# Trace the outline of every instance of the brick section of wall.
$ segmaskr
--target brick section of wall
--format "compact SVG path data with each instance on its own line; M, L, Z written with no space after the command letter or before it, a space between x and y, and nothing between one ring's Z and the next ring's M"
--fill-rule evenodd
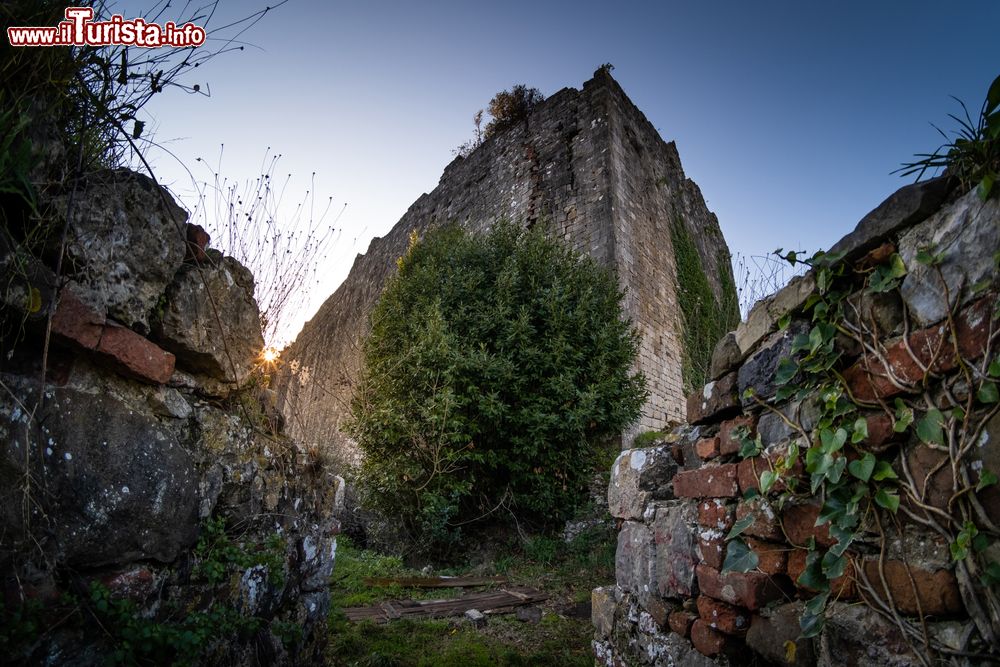
M688 426L673 431L674 447L684 455L670 472L675 515L686 505L697 510L687 529L695 540L697 592L651 600L674 607L660 633L631 623L624 612L606 643L612 664L661 665L630 646L667 646L668 664L685 664L684 646L712 659L706 664L729 665L761 662L802 665L852 663L864 656L873 664L920 665L901 635L891 635L877 610L892 602L897 613L932 636L962 626L974 635L979 607L966 608L960 583L968 565L954 563L947 540L928 527L927 516L961 526L967 517L955 493L975 495L977 521L1000 519L1000 491L994 487L976 488L981 469L995 470L1000 460L1000 417L989 412L995 401L991 386L971 397L966 377L985 374L995 352L998 285L993 257L1000 248L1000 200L979 201L973 192L947 199L940 181L905 187L864 219L843 249L866 272L898 251L909 269L896 294L875 295L861 286L848 298L857 318L876 323L880 332L865 341L882 355L863 358L861 346L838 339L838 369L855 398L865 402L850 419L864 419L868 435L857 443L847 440L839 454L847 465L870 453L889 465L901 480L912 479L919 501L902 492L899 512L876 525L872 511L865 513L857 539L847 548L843 573L830 580L826 624L820 638L802 639L798 630L806 602L819 593L814 570L839 542L828 517L821 515L822 496L812 497L804 462L822 415L816 395L778 401L773 380L775 367L790 351L790 332L810 332L811 316L801 310L816 284L809 274L757 305L744 323L717 346L712 365L713 382L688 397ZM915 406L915 421L923 418L922 396L950 396L976 414L969 423L984 425L956 473L946 448L929 446L912 427L897 434L894 397L906 395ZM737 538L757 557L755 567L726 569L726 558L740 553L726 537L735 525L743 530ZM782 467L793 442L800 447L796 463L762 496L761 474ZM762 452L743 460L733 429L740 427L759 438ZM941 259L936 268L927 268L914 258L932 241ZM663 488L667 480L653 469L643 471ZM752 386L765 403L743 392ZM790 315L788 326L779 330L778 319ZM642 591L642 580L632 580L633 589Z

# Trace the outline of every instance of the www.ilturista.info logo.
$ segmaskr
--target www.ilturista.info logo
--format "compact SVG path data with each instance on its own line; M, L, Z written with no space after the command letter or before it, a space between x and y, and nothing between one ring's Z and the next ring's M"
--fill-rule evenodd
M92 7L67 7L65 11L65 20L54 27L7 27L7 33L10 44L15 47L64 46L96 46L117 45L153 48L164 46L171 47L198 47L206 41L206 30L190 22L178 27L174 22L167 22L163 25L147 22L141 18L126 20L120 15L114 15L107 21L93 21L94 11Z

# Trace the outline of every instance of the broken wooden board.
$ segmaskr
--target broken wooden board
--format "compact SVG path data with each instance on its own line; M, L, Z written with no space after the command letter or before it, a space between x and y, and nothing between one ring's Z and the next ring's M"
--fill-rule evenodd
M477 609L484 613L493 614L511 611L517 607L543 601L548 598L544 593L527 587L510 587L497 590L471 594L458 598L439 600L390 600L373 606L348 608L342 610L349 621L369 620L377 623L381 623L400 618L435 618L459 615L470 609Z
M426 588L441 588L468 587L507 584L507 579L502 576L476 577L470 576L449 576L415 577L368 577L364 578L365 585L383 587L396 585L403 587Z

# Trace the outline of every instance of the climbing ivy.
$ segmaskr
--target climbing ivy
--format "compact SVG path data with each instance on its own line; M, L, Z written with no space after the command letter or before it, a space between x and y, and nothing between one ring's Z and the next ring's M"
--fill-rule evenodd
M677 218L671 226L671 236L675 260L679 303L684 319L683 340L682 376L686 394L705 384L715 343L739 322L739 314L735 288L730 279L722 278L723 300L721 304L715 295L703 268L703 261L696 245L681 219Z
M848 314L859 291L881 293L896 291L909 269L896 252L872 268L852 268L841 254L817 253L804 261L796 252L775 252L793 265L802 261L811 266L817 288L803 306L803 316L811 319L811 329L792 338L791 355L780 360L774 377L778 388L772 403L747 391L744 397L783 419L794 430L794 438L783 450L764 457L769 466L760 476L760 495L781 489L773 500L778 509L797 500L819 498L821 503L816 526L828 526L833 545L823 550L812 537L803 547L809 551L799 585L818 592L806 602L800 622L803 637L817 636L823 628L825 609L832 596L831 582L853 571L868 602L881 598L861 568L850 568L852 543L880 535L880 560L886 554L884 525L903 513L948 539L965 601L978 605L983 617L976 619L981 635L994 647L997 640L990 619L999 619L1000 607L993 585L1000 582L1000 564L986 558L987 548L998 539L996 529L983 512L975 494L998 482L994 471L971 469L969 455L973 443L981 442L986 424L1000 409L997 387L1000 371L994 345L987 344L988 354L976 363L960 356L955 320L957 302L946 319L947 338L937 355L957 355L955 374L942 380L931 372L936 361L924 366L923 378L914 383L895 376L880 341L889 333ZM894 431L948 455L947 461L960 483L945 512L928 506L905 462L896 468L887 457L867 450L868 422L862 410L881 410L892 419ZM887 369L889 380L903 393L890 404L885 401L865 402L853 395L842 373L845 346L857 346L874 367ZM734 525L729 534L725 570L744 572L757 568L758 558L740 536L753 522L752 514ZM890 600L883 612L892 617L908 641L922 643L926 651L949 652L895 611ZM787 401L813 405L819 413L808 429L775 407ZM939 268L943 257L924 247L914 260L933 269L949 304L953 302ZM751 438L746 427L733 432L741 441L740 457L756 457L765 451L759 436ZM973 288L984 294L991 289L993 319L1000 317L995 284L985 283ZM790 314L778 323L784 329L790 324Z

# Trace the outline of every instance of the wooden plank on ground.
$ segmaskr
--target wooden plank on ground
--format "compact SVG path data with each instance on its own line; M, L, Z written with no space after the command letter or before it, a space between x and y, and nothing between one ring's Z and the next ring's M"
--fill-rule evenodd
M415 577L370 577L364 578L364 583L369 586L378 586L382 587L396 585L404 587L430 588L470 587L492 585L502 585L507 583L507 579L502 576L476 577L472 576L451 576Z
M508 612L519 606L537 603L548 598L543 592L524 587L510 587L497 590L471 594L458 598L438 600L393 600L367 607L346 608L342 611L350 621L369 620L380 623L399 618L435 618L459 615L470 609L477 609L482 612L494 614Z

